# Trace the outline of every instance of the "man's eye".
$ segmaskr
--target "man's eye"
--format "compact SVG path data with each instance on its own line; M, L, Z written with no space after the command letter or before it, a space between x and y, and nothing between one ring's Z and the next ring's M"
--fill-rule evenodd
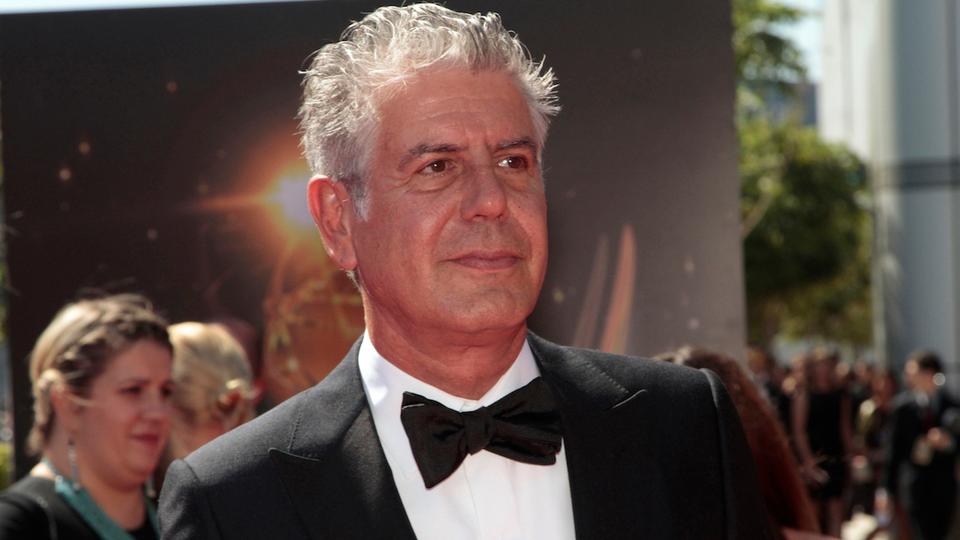
M440 174L448 171L451 167L449 160L437 160L430 163L420 170L421 173L430 174Z
M510 156L500 160L497 165L501 167L513 169L524 169L528 168L529 163L526 157L520 156Z
M126 387L121 389L121 393L129 395L135 396L140 394L142 389L138 386L134 386L132 387Z

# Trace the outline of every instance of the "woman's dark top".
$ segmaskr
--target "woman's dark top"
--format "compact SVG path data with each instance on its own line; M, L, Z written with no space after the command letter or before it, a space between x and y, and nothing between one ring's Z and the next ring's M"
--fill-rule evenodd
M844 403L845 392L841 389L828 392L809 392L809 412L807 426L807 434L810 449L819 467L828 473L829 479L825 485L813 490L813 497L818 498L830 498L840 496L846 483L848 474L842 435L841 414Z
M53 480L28 475L0 494L0 540L26 539L75 540L99 540L98 535L68 503L56 493ZM127 532L137 540L156 540L157 537L148 519L138 529Z
M844 393L843 389L826 392L809 392L809 412L807 424L807 432L810 449L815 458L843 458L845 451L841 431L841 413L843 405Z

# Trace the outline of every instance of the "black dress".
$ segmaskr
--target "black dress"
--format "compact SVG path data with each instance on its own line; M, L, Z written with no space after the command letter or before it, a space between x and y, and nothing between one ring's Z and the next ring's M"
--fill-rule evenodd
M806 429L810 450L818 466L828 474L829 478L825 484L814 489L812 495L818 500L840 497L848 479L848 473L842 436L841 415L845 394L842 389L828 392L809 392L809 413Z
M99 540L98 535L69 504L56 493L53 480L28 475L0 494L0 540L26 539L75 540ZM144 520L144 524L137 529L127 532L137 540L156 540L157 537L148 519Z

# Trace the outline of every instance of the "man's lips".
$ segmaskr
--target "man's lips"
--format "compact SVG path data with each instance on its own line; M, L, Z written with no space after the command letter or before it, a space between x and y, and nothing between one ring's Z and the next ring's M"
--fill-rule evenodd
M502 270L512 268L522 257L514 251L498 250L496 251L473 251L460 254L448 259L455 263L469 268L481 270Z

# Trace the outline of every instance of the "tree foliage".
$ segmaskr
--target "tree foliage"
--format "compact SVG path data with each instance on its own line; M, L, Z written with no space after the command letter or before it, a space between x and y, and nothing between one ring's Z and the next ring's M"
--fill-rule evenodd
M773 81L784 83L782 87L787 88L786 82L799 80L805 77L806 71L799 49L778 31L779 27L799 21L805 15L801 10L766 0L734 0L732 17L733 21L733 38L735 69L740 81Z
M801 126L795 115L778 121L763 98L773 89L788 98L794 85L806 77L798 48L777 31L784 25L798 20L803 12L765 0L734 0L734 48L738 79L737 102L737 124L740 147L741 196L749 337L752 341L765 344L778 334L794 337L813 337L863 346L871 341L869 267L871 225L866 206L868 195L862 164L844 148L823 142L813 128Z

